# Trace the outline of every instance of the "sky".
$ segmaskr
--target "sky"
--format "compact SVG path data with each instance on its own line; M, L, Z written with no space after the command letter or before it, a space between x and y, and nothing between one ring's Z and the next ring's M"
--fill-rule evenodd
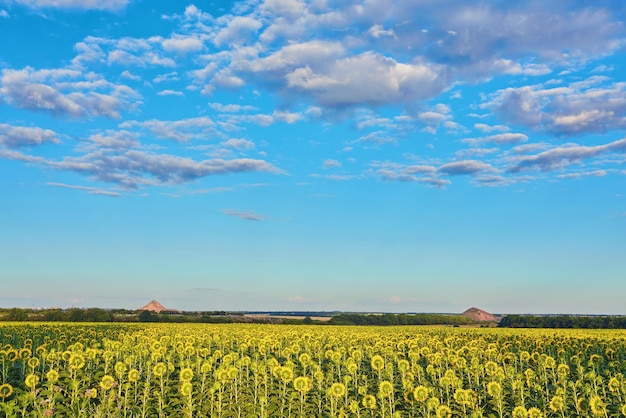
M323 310L405 312L461 312L473 306L497 313L626 313L626 7L622 0L590 1L334 0L254 0L237 2L169 0L0 0L0 307L70 307L137 308L155 298L168 308L188 310Z

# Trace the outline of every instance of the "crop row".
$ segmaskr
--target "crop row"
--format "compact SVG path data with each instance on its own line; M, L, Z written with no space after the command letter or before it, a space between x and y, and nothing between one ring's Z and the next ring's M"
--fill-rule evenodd
M449 417L558 417L581 416L615 417L626 415L626 342L623 331L562 331L402 327L377 328L230 324L226 325L128 324L101 325L43 324L7 324L0 326L0 416L151 417L179 416L244 417Z

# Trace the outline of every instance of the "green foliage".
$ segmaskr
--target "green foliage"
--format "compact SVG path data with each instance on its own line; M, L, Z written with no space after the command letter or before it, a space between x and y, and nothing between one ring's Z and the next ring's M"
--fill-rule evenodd
M460 315L440 314L393 314L389 313L383 314L357 314L343 313L332 317L328 324L341 325L376 325L380 326L399 325L464 325L475 324L477 322Z
M151 417L155 416L198 417L385 417L567 417L580 416L619 417L626 413L626 339L621 331L533 330L395 326L391 327L307 326L232 324L114 324L26 323L22 324L0 324L0 418L60 416L85 417Z
M521 328L570 328L593 329L626 329L626 317L622 316L583 316L561 315L546 316L530 315L505 315L499 323L498 327Z

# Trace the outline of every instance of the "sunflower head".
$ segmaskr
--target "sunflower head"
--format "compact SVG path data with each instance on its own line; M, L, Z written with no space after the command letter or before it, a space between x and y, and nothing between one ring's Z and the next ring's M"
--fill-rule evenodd
M193 386L191 382L187 381L183 382L180 388L180 391L183 396L191 396L193 390Z
M192 380L194 375L193 370L190 368L185 368L180 371L180 380L186 382L188 382Z
M376 408L376 399L373 395L369 394L363 397L362 404L366 409L368 409L372 410Z
M100 383L100 387L103 391L107 391L113 388L116 384L117 383L113 377L109 375L104 375L106 376L103 376Z
M421 385L420 385L415 388L415 390L414 388L413 395L416 401L420 402L424 402L428 399L429 391L425 386Z
M299 392L303 394L307 393L312 387L313 384L310 378L302 376L296 378L293 382L294 389Z
M439 418L449 418L452 416L452 412L450 408L448 406L444 405L440 405L436 410L436 417Z
M0 398L3 399L7 398L11 396L13 392L13 388L10 384L6 383L1 385L0 386Z
M384 398L387 398L392 396L394 390L393 385L391 382L387 381L381 381L379 385L379 395Z
M46 379L50 382L55 382L58 380L59 376L59 374L57 370L51 369L46 374Z
M346 391L346 388L344 384L336 382L331 385L329 392L332 397L339 398L345 395Z
M371 366L373 370L378 371L382 370L384 368L385 362L383 358L379 355L374 355L371 359Z
M512 414L512 418L528 418L528 412L524 406L518 406L514 408Z
M36 387L39 382L39 378L37 375L33 374L29 374L25 379L25 384L28 388L33 389Z

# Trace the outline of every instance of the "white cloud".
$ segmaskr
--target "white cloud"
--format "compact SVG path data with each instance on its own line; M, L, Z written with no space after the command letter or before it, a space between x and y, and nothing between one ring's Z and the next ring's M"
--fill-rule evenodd
M212 102L207 105L211 108L216 111L224 113L238 113L244 111L258 110L257 108L249 105L229 104L226 105L221 103Z
M162 90L157 93L157 95L162 96L173 96L171 95L178 96L184 96L184 93L180 91L172 90Z
M16 3L24 5L31 8L47 8L70 9L97 10L105 10L115 12L124 9L130 0L14 0Z
M255 221L261 221L267 218L263 215L258 214L252 211L240 211L228 209L223 209L222 211L224 214L244 220Z
M493 171L493 167L489 164L482 162L474 160L462 160L464 161L459 161L447 163L440 166L436 171L449 175L471 175L486 171Z
M165 51L169 52L173 52L179 54L187 54L193 52L197 52L203 49L203 44L201 40L195 37L191 36L174 35L170 38L166 39L162 41L162 46Z
M473 145L492 143L500 145L509 144L516 144L528 141L528 136L524 134L518 133L501 133L479 138L474 138L464 139L463 142Z
M157 154L139 150L112 150L100 149L77 157L65 157L58 161L27 155L14 151L0 150L0 157L37 164L51 169L77 172L98 181L116 184L125 189L135 189L142 185L154 185L187 183L208 176L250 172L263 172L277 174L284 173L271 164L263 160L244 158L227 160L218 158L199 161L193 159L167 154Z
M306 10L306 6L304 2L297 0L265 0L260 8L261 12L268 14L273 14L291 20L304 14Z
M54 131L47 129L43 129L36 127L15 126L7 124L0 123L0 144L9 148L16 148L39 145L46 143L59 143L60 141Z
M378 54L369 52L354 56L336 60L327 68L315 70L309 66L301 66L288 73L285 77L287 89L303 94L308 94L317 102L325 106L337 107L361 105L366 104L374 106L405 103L432 97L442 92L447 86L448 82L437 69L427 64L403 64Z
M222 146L228 147L230 148L234 148L238 150L247 150L254 149L256 145L252 141L244 139L238 139L232 138L222 142Z
M474 128L479 130L485 133L496 132L507 132L511 129L510 128L504 125L489 125L482 123L476 123L475 125L474 123Z
M138 92L124 85L118 85L108 82L92 73L84 75L77 71L61 69L53 70L35 70L29 66L21 70L3 70L0 80L0 91L5 97L6 101L20 108L49 112L56 115L63 115L77 117L84 117L101 116L111 118L120 118L120 111L133 107L138 101ZM87 76L91 79L82 78Z
M51 182L47 182L46 185L57 187L72 189L85 191L90 194L114 197L120 197L123 195L118 192L100 188L94 187L74 185L71 185L63 183Z
M579 134L597 132L603 132L626 128L626 83L622 82L605 85L601 85L606 79L595 76L581 82L573 83L566 87L546 89L541 86L528 86L517 88L510 88L497 92L492 100L482 105L494 110L502 117L508 121L524 125L536 129L559 135L564 134Z
M217 33L213 40L216 46L221 46L227 44L240 44L252 39L252 36L261 28L262 24L254 18L248 17L236 16L229 20L226 26Z
M132 80L137 81L141 80L141 77L137 75L132 74L130 71L126 70L122 72L120 76L124 78Z
M611 152L626 152L626 138L606 144L594 146L583 146L575 145L564 147L557 147L540 153L535 155L525 156L515 159L514 164L507 170L514 173L536 169L543 171L551 171L603 154Z
M342 165L338 160L332 159L328 159L323 162L323 167L326 168L337 168L342 166Z
M378 24L375 24L369 28L367 32L370 36L374 38L387 37L396 37L395 32L391 29L387 29L389 30L384 29L382 25Z
M201 138L206 139L214 132L215 122L207 117L198 117L171 121L153 119L144 121L126 121L119 125L122 128L139 127L148 131L160 138L170 139L179 142L187 142L195 138Z

